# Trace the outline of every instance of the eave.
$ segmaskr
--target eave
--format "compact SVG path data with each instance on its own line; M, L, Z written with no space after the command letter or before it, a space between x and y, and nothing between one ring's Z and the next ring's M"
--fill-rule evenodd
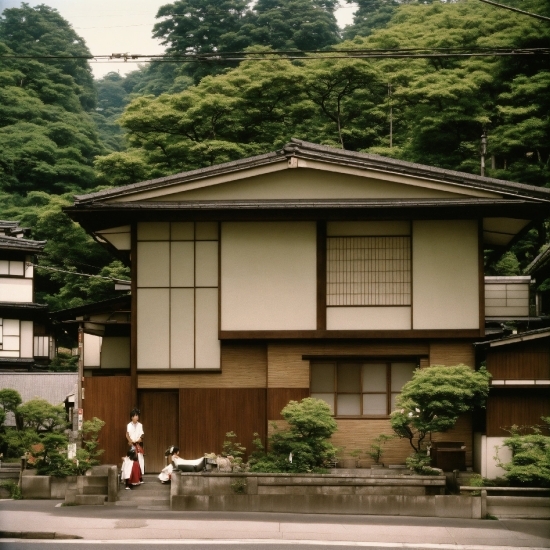
M108 203L101 202L79 203L64 209L67 214L90 232L96 231L112 226L115 218L118 225L125 225L140 221L232 221L237 220L252 221L303 220L307 221L328 220L405 219L478 219L486 217L506 217L520 219L543 219L548 213L548 204L521 199L487 199L387 200L354 200L280 200L148 202Z

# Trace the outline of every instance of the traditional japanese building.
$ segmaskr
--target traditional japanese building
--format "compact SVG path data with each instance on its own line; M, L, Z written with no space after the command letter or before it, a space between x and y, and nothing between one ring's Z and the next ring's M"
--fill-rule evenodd
M271 421L280 419L280 411L289 401L311 396L327 401L340 427L333 439L348 454L354 449L366 449L376 435L390 432L389 415L401 388L419 366L475 364L473 343L484 338L485 312L483 248L504 249L549 212L550 190L293 140L277 152L76 197L67 214L132 266L130 360L108 376L102 366L84 372L84 417L99 416L108 422L104 429L115 434L120 448L107 450L105 461L116 462L125 451L124 434L130 407L139 405L144 426L148 469L156 472L163 464L163 450L176 443L188 459L219 450L226 432L233 430L250 450L254 432L265 440ZM437 437L466 442L466 464L472 466L473 430L471 417L463 417L453 431ZM410 453L406 441L388 442L384 462L399 463Z

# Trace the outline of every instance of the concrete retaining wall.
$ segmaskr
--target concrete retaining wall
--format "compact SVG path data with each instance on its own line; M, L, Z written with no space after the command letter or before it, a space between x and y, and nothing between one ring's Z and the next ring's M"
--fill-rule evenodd
M391 476L359 477L341 475L233 474L183 474L172 476L171 499L171 509L182 511L243 511L383 515L393 515L433 517L481 518L481 497L444 495L446 478L442 476Z

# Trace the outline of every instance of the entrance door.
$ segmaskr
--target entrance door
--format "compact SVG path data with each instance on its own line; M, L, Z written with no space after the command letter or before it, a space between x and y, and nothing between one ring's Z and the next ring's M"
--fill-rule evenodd
M144 437L145 469L146 473L159 473L166 464L164 453L167 448L172 445L179 445L178 439L179 433L179 400L177 391L153 391L141 390L138 395L139 408L141 412L140 420L143 425Z

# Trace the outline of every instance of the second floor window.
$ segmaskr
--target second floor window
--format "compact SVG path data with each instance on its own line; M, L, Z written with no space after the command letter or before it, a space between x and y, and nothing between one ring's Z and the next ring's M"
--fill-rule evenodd
M411 236L340 236L327 238L327 306L407 306L411 304Z

